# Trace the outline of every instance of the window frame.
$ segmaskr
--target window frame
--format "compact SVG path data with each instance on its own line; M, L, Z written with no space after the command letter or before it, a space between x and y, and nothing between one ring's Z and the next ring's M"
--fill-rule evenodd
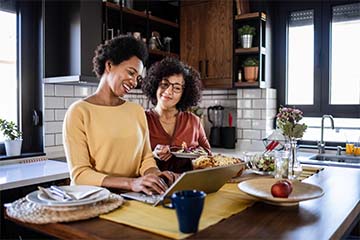
M43 104L42 94L43 90L42 81L43 74L42 63L43 56L42 49L42 1L17 1L14 6L10 6L0 5L1 10L12 12L16 11L17 17L17 68L18 90L18 124L21 131L23 132L22 155L26 156L33 155L37 153L41 155L44 153L43 140L42 108ZM6 156L4 142L0 142L0 159L15 158ZM40 118L40 122L36 126L33 122L33 114L35 110Z
M288 16L290 12L310 9L314 9L314 105L297 105L295 106L305 112L307 117L320 117L325 114L330 114L334 117L349 118L360 118L360 104L348 105L330 105L330 78L331 30L331 14L333 6L345 4L357 3L359 1L329 1L323 2L301 1L293 1L287 4L279 1L277 8L279 12L278 17L275 17L274 26L275 31L274 38L275 47L274 51L277 58L274 57L275 73L273 78L278 79L276 86L278 90L278 105L285 103L286 99L287 72L288 26Z

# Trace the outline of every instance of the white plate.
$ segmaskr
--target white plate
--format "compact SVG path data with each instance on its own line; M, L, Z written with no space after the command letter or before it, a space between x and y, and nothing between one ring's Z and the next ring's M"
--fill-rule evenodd
M197 158L201 156L208 155L206 154L187 153L173 152L171 152L173 155L179 158L190 158L192 159Z
M102 190L94 194L87 198L79 200L67 201L58 201L50 199L47 197L41 192L39 190L29 193L26 197L27 200L34 203L45 206L58 207L67 207L78 206L95 203L104 200L108 198L110 194L110 191L104 188L102 188ZM76 185L72 186L63 186L64 190L69 191L71 194L71 191L87 191L100 187L93 186L79 185Z
M251 172L256 174L259 175L267 176L268 175L273 175L273 171L262 171L253 169L249 169Z
M293 190L291 194L286 198L281 198L273 197L271 193L271 188L274 183L278 181L278 179L262 178L255 178L257 179L252 179L244 181L238 184L238 188L242 191L252 196L256 197L265 202L275 205L281 205L286 206L291 205L295 205L302 201L313 199L321 197L324 193L322 189L318 186L311 184L298 181L292 181L293 186Z

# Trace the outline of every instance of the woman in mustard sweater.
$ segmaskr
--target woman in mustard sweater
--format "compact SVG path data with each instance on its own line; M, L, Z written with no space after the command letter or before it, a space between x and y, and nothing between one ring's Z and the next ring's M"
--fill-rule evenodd
M201 97L201 83L199 73L175 58L166 58L155 64L150 68L142 85L142 89L144 93L156 107L146 111L146 115L150 132L150 141L158 166L162 170L169 170L177 173L181 173L185 171L192 170L192 163L191 159L183 158L177 158L170 153L170 147L186 145L189 148L197 148L201 147L209 154L211 155L210 146L199 118L195 115L186 111L189 107L197 105Z
M168 171L160 172L153 157L149 141L149 133L146 119L142 106L123 100L123 96L136 87L141 75L147 56L147 51L144 44L132 37L118 37L98 46L93 59L93 69L100 81L95 93L72 104L66 114L63 126L63 140L72 183L77 184L93 185L127 190L149 194L154 192L163 193L167 187L164 178L170 185L174 180L174 174Z

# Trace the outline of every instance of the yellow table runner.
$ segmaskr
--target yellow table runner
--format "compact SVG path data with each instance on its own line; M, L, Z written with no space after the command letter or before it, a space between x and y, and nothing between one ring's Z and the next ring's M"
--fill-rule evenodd
M181 233L178 229L178 223L175 210L165 208L161 206L156 207L136 201L126 201L120 208L110 213L99 216L101 218L124 224L175 239L182 239L192 234ZM199 224L199 231L204 229L243 210L252 205L255 202L245 194L238 190L237 184L225 184L218 192L206 195L204 207Z
M175 210L168 209L161 206L156 207L137 201L126 201L120 208L110 213L99 216L101 218L124 224L175 239L181 239L191 235L182 233L178 229L178 223ZM240 191L237 186L237 183L227 183L218 192L206 195L205 203L199 226L199 231L217 223L218 222L244 210L255 202L256 199ZM324 169L323 167L303 166L303 172L300 177L300 181ZM250 179L248 177L244 177L242 180ZM257 176L261 178L265 176Z

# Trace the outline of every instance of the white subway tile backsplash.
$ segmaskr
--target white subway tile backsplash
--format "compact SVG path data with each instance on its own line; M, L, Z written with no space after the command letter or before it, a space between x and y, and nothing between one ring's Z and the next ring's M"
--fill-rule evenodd
M239 99L237 101L237 108L243 109L246 108L250 108L252 107L252 103L250 99L247 100Z
M207 100L211 100L212 98L212 96L210 95L203 95L202 97L202 101Z
M237 128L244 129L251 129L252 125L251 123L252 121L253 120L239 119L237 121Z
M276 110L274 109L262 109L261 112L261 117L262 119L266 119L270 120L276 117Z
M231 99L236 100L238 98L236 94L234 95L228 95L228 98Z
M265 147L262 141L260 140L251 140L251 149L254 151L264 151Z
M266 104L266 100L264 99L255 99L253 100L252 101L252 105L254 109L265 109L267 105Z
M86 86L75 86L74 92L74 96L77 97L84 97L88 96L92 94L92 87Z
M247 150L245 151L251 150L251 140L245 139L237 139L236 148L242 150Z
M238 139L242 139L243 137L243 133L242 135L243 130L238 128L237 131L237 136L236 136Z
M261 110L249 109L244 109L243 112L243 118L248 119L260 119L261 117Z
M54 96L55 94L55 88L54 84L44 84L44 96Z
M44 111L44 121L53 121L55 118L54 110L52 109L48 109Z
M236 94L237 92L237 97L238 99L242 99L243 97L243 91L245 90L241 89L237 89Z
M45 97L45 105L44 103L45 109L55 109L64 108L64 97Z
M257 130L252 130L244 129L242 133L243 135L243 139L260 139L261 137L261 131Z
M267 99L266 102L266 109L276 109L276 99Z
M63 144L62 133L57 133L59 134L55 134L55 144L58 145L62 145Z
M222 95L227 96L228 94L228 90L212 90L212 94L215 95Z
M237 109L237 118L241 118L239 119L243 118L243 113L242 115L243 110L241 109Z
M65 114L67 110L65 109L56 109L55 112L55 120L58 121L63 121L64 119Z
M74 98L76 97L72 98L66 97L65 100L65 107L66 109L73 103L83 98Z
M72 85L55 85L55 95L58 96L72 96L70 97L74 96L74 86Z
M236 109L237 106L236 101L237 100L223 100L221 104L223 106L226 108L232 108Z
M228 99L227 95L214 95L213 94L212 99L219 100L223 100Z
M45 133L47 134L58 133L62 133L62 128L63 122L58 121L56 122L45 122Z
M45 134L45 147L52 146L56 145L55 144L55 135L53 134Z
M267 125L266 122L268 121L264 120L253 120L252 123L252 129L258 129L263 130L267 129Z
M202 93L204 95L212 95L212 90L203 90Z
M244 89L243 96L243 98L247 99L248 98L252 98L250 99L257 98L261 98L261 89Z
M267 99L276 99L277 95L275 94L277 94L276 89L268 88L263 89L261 90L262 94L262 98Z

